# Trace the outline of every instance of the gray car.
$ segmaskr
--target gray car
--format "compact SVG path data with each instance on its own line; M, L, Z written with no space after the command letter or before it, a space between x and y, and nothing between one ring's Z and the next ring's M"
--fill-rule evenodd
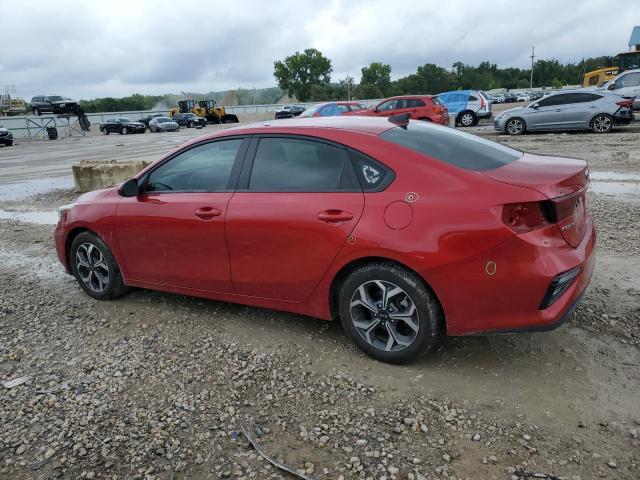
M151 132L177 131L179 131L180 127L178 123L167 117L158 117L152 118L149 122L149 128Z
M494 130L512 135L519 135L528 131L588 130L598 133L609 133L615 125L628 125L633 120L632 105L632 100L624 99L607 91L566 90L548 95L525 106L504 111L494 118Z

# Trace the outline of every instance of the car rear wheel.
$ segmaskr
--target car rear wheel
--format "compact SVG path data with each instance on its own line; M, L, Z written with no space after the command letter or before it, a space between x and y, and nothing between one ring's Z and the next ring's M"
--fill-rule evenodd
M590 127L593 133L609 133L613 129L614 123L613 118L606 114L598 114L591 120Z
M518 118L515 118L508 120L505 126L505 132L510 135L520 135L526 131L526 127L524 121Z
M393 263L381 262L363 266L352 272L341 285L338 295L340 314L343 327L358 347L373 358L390 363L402 363L410 360L421 354L428 352L437 342L442 324L442 315L440 307L435 297L417 274Z
M431 122L432 124L432 120L426 117L422 117L417 120L428 122Z
M193 122L189 122L189 123L187 127L188 128L193 128L194 126Z
M100 300L108 300L120 297L130 289L124 284L120 270L113 255L105 243L96 235L90 232L82 232L74 238L69 251L69 261L71 271L82 289L91 297Z
M124 135L128 134L128 131L126 127L122 127L120 130L120 134Z
M469 111L465 111L460 114L459 119L459 124L464 127L469 127L473 126L478 123L476 122L478 121L476 116L473 112Z

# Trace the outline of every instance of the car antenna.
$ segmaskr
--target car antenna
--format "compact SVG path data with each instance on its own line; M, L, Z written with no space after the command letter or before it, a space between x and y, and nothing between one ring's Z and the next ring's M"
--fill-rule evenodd
M395 115L388 117L388 121L406 130L409 123L410 116L409 113L405 113L401 114Z

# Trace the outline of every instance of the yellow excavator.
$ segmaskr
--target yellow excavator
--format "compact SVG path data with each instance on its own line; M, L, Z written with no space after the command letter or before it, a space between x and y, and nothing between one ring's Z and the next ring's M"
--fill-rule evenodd
M210 123L216 124L225 123L239 123L238 117L233 114L227 114L224 107L217 107L215 100L206 100L198 101L190 99L191 100L182 100L178 102L178 107L175 107L169 111L169 116L172 117L177 113L193 113L198 116L203 117Z

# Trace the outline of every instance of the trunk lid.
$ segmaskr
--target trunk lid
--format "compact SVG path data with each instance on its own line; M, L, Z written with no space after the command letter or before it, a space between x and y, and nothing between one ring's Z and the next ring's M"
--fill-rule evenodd
M502 167L482 172L486 176L500 182L534 189L547 197L549 201L543 203L542 208L549 221L556 224L566 242L573 247L577 247L583 238L586 231L586 213L585 196L589 182L589 175L587 163L582 160L558 157L535 155L525 153L522 158Z

